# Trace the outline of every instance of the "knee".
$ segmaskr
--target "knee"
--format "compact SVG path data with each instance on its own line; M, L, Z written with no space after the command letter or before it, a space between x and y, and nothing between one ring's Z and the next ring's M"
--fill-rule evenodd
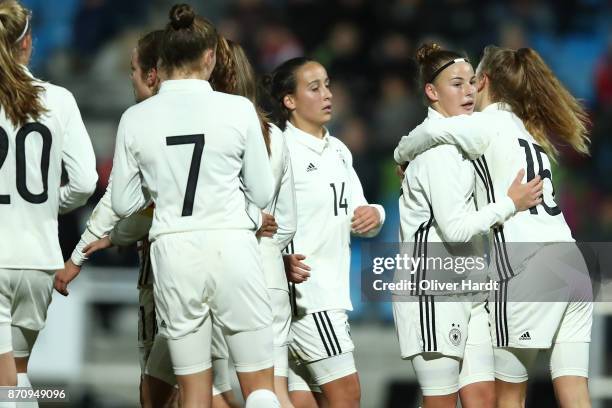
M525 399L518 395L495 395L495 406L498 408L525 408Z
M478 397L479 403L478 407L489 408L494 408L496 405L496 396L493 387L488 387L482 391Z
M4 372L5 373L0 373L0 386L3 387L16 387L17 385L17 377L16 373Z
M358 408L360 405L361 392L360 388L359 383L358 383L345 387L342 393L335 393L329 396L325 395L325 396L329 403L329 406L335 408Z

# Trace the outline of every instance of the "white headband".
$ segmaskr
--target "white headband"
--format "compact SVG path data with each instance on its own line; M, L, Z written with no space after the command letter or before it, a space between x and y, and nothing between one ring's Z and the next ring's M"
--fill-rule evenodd
M442 71L451 65L455 63L461 62L465 62L469 63L469 60L466 58L457 58L455 59L450 61L445 64L439 68L433 73L431 77L427 83L431 83Z
M28 14L25 26L22 32L15 42L15 44L19 43L26 35L29 29L29 25L31 16L32 15Z

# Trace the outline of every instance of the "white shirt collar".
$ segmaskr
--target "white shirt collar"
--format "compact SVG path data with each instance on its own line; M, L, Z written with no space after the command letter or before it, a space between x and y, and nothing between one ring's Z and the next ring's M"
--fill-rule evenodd
M291 132L293 137L299 142L318 153L321 154L324 150L329 144L330 137L328 129L324 127L325 133L324 138L319 138L296 127L288 120L285 127Z
M440 113L434 109L430 107L428 107L428 111L427 118L430 119L437 119L444 118L444 116Z
M188 91L201 90L211 92L212 88L209 82L205 80L195 79L181 79L179 80L166 80L162 82L159 92L160 93L176 91L182 91L186 90Z
M506 103L502 102L496 102L498 103L493 103L487 106L482 110L483 112L488 111L505 111L512 112L512 110L511 106Z

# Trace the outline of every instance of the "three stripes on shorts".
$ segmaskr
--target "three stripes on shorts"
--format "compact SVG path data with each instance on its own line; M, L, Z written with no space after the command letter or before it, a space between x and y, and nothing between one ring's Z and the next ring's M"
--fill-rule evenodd
M329 358L330 357L342 354L342 350L331 321L326 310L322 312L317 312L312 314L313 318L322 342Z

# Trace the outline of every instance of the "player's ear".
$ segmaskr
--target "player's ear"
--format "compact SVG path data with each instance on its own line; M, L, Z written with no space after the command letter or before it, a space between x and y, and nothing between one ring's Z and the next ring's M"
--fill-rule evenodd
M207 49L204 53L202 59L203 57L203 62L205 67L210 67L211 73L216 61L216 54L214 49Z
M283 99L283 103L287 109L292 110L296 110L295 99L292 94L287 94Z
M439 99L437 91L435 85L431 84L432 83L427 83L425 86L425 93L429 100L433 102L437 102Z
M158 70L155 68L153 68L148 71L146 78L146 86L152 89L156 87L159 81Z
M477 77L477 92L479 92L480 93L485 87L488 83L489 80L487 75L483 73Z

